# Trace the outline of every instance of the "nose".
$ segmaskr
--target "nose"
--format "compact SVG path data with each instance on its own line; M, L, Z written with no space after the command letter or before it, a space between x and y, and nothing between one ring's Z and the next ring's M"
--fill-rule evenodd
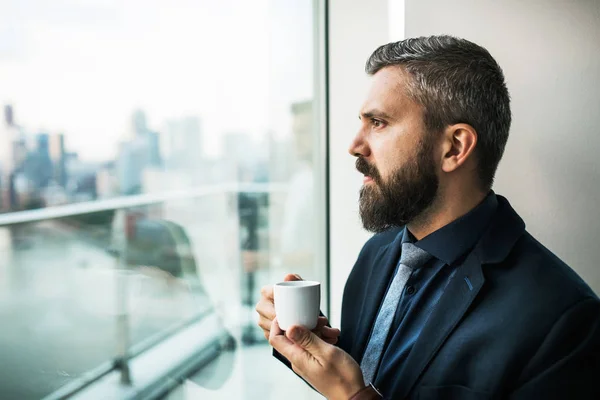
M362 156L363 157L369 157L370 151L368 144L362 130L359 130L354 138L351 143L348 150L349 154L350 154L356 157Z

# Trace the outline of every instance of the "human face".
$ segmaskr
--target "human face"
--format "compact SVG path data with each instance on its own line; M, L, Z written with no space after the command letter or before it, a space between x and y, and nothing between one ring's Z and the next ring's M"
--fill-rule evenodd
M385 67L373 76L371 88L360 113L361 126L348 151L357 158L356 167L364 176L364 183L360 195L360 214L365 229L375 232L380 232L394 226L401 226L409 223L423 214L435 200L439 184L436 164L433 158L434 137L426 131L423 121L423 108L407 96L407 80L411 79L400 67Z

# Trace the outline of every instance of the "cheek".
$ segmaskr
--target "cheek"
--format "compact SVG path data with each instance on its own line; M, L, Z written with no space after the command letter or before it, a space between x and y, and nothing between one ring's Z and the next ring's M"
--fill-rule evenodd
M418 129L410 124L402 124L400 125L391 127L375 134L371 135L369 142L372 155L372 161L377 167L381 177L384 180L388 179L393 173L409 164L416 162L419 149L419 141L420 137Z
M402 168L408 160L406 159L411 156L407 152L400 150L397 144L390 143L385 146L382 146L377 152L373 152L375 167L376 165L381 178L385 181L398 170Z

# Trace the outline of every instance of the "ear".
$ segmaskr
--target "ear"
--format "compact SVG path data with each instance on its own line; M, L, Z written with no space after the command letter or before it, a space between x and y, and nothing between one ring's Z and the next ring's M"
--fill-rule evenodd
M442 158L441 167L444 172L452 172L456 170L461 166L466 163L473 153L477 143L477 133L471 125L461 123L449 126L444 130L442 148Z

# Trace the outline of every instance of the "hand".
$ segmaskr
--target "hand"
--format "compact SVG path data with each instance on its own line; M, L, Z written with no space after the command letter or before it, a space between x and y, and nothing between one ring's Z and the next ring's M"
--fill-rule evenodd
M272 323L275 317L275 313L273 295L273 286L266 286L261 289L261 299L256 306L256 310L259 315L259 319L258 324L263 330L265 338L269 341L269 336ZM317 321L317 325L313 332L325 341L333 345L337 343L340 333L339 329L328 327L328 318L320 316ZM297 281L302 279L299 275L293 274L289 274L284 277L284 281Z
M291 362L293 370L329 400L348 399L365 387L364 381L360 367L350 355L339 348L324 341L304 327L298 326L293 326L285 334L274 319L270 331L269 343L281 354Z

